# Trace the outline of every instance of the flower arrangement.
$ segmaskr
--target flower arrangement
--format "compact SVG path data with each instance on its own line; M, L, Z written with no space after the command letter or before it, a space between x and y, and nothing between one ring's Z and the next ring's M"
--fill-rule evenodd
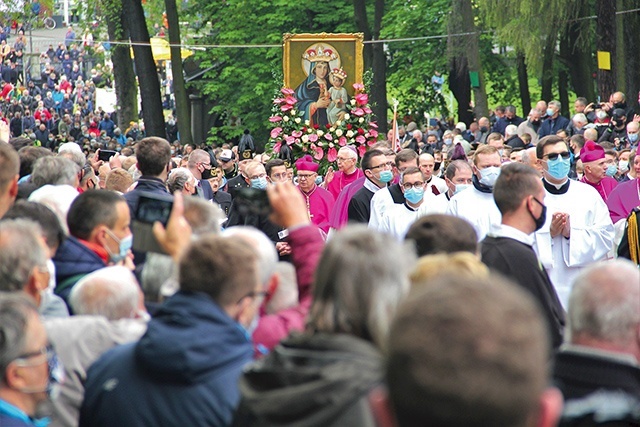
M267 152L278 153L281 158L284 152L291 153L293 161L309 153L320 165L320 173L324 173L328 167L336 161L339 148L348 145L355 147L361 157L378 139L378 127L373 118L368 97L364 90L364 85L359 82L353 85L356 94L345 105L346 110L340 119L331 124L322 126L303 119L305 111L300 111L296 108L298 102L292 89L283 87L273 99L272 114L269 120L271 126L270 141L267 145Z

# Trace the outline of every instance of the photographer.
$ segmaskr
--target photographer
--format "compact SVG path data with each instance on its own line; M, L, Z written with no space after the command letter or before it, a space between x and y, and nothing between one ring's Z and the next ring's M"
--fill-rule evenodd
M610 123L598 140L598 144L606 141L614 144L617 150L624 148L628 144L626 126L627 119L624 109L614 109L612 115Z

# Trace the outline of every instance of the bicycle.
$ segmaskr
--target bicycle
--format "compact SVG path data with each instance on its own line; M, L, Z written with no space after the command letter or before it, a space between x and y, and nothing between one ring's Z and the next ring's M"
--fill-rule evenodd
M56 29L56 23L54 19L50 17L46 17L43 19L43 23L46 29L53 30L55 27Z

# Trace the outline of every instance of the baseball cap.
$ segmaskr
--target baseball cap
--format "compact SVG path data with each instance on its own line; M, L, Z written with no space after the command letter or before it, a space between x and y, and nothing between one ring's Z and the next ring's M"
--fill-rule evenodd
M220 160L226 162L227 162L234 159L235 158L234 154L231 150L227 149L226 149L222 151L219 157Z

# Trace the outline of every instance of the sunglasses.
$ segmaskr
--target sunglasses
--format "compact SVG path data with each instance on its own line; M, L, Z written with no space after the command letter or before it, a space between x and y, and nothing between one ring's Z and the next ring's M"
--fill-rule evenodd
M542 157L546 157L549 160L553 161L558 159L559 155L560 156L565 160L570 158L570 153L568 152L564 152L560 153L550 153Z

